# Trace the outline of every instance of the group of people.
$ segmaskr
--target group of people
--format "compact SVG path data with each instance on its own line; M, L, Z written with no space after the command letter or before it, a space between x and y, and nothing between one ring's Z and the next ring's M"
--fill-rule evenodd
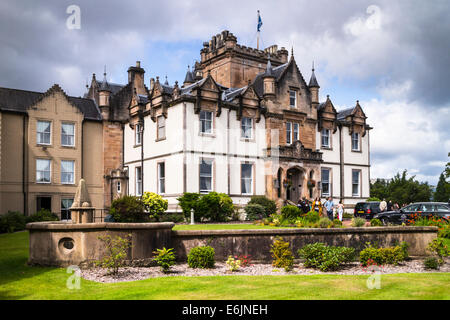
M400 209L400 207L398 203L392 203L392 202L390 199L387 203L383 197L383 199L380 203L379 209L380 207L380 212L389 211L395 211ZM406 206L406 204L405 203L402 207Z
M319 216L322 216L323 209L325 209L327 216L330 220L334 220L334 209L336 209L337 217L341 222L343 220L344 206L341 200L336 206L331 196L323 203L318 197L311 201L304 197L300 199L297 206L305 213L311 211L315 211L319 213Z

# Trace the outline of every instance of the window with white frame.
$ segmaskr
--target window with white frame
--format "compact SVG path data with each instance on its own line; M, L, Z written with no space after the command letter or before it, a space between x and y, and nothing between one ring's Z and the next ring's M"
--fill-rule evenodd
M199 174L200 188L200 192L208 192L212 191L212 183L213 171L212 166L213 168L213 162L211 159L207 159L201 158L200 163Z
M135 195L138 196L142 195L142 169L140 166L135 168L135 181L136 185L135 190Z
M164 116L159 116L157 119L157 139L165 139L166 137L166 130L165 132L166 124L166 120Z
M290 103L290 107L292 108L296 108L297 106L297 91L293 90L290 90L289 93Z
M352 195L355 196L359 196L360 194L360 174L361 174L360 170L352 170Z
M241 193L244 194L252 194L253 180L252 175L253 177L253 164L249 163L241 163Z
M62 160L61 163L61 183L64 184L74 184L74 177L75 161L71 160Z
M299 124L297 123L293 123L293 141L295 141L299 140Z
M252 137L252 131L253 121L251 118L243 117L241 120L241 137L247 139L251 139Z
M142 136L143 128L142 124L136 124L135 129L135 145L141 145L142 143Z
M353 132L351 136L352 142L352 151L360 151L359 140L359 133L354 132L354 134Z
M331 170L327 168L322 168L321 171L321 178L322 192L322 196L330 196L331 192L330 174Z
M64 146L68 146L73 147L75 144L75 139L74 141L75 133L75 124L73 123L62 123L61 128L61 145Z
M51 181L51 160L47 159L36 159L36 182L39 183L50 183Z
M41 120L37 121L37 144L41 144L50 145L51 143L51 122L49 121L39 121Z
M209 134L212 133L212 129L213 113L210 111L200 111L200 132Z
M291 144L292 142L291 138L292 136L292 124L291 122L287 122L286 125L286 142L287 144Z
M70 220L71 218L71 213L69 209L70 209L73 203L73 198L69 198L71 199L61 199L61 220Z
M321 134L321 143L322 147L329 148L330 146L330 130L328 129L322 129Z
M164 194L165 192L165 164L164 162L160 162L159 164L158 162L158 193L160 194Z

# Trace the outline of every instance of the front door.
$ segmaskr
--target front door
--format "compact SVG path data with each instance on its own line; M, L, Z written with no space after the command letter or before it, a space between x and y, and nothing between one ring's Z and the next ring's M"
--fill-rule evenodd
M294 168L288 170L287 175L288 184L287 189L287 199L295 203L298 203L302 193L302 173L300 169Z

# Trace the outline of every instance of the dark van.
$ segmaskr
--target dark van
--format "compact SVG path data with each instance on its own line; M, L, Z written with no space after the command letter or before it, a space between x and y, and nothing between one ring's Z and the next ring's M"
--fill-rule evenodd
M361 217L369 220L373 218L376 213L377 215L380 211L380 202L378 201L371 201L367 202L359 202L355 205L354 212L354 216L357 217Z

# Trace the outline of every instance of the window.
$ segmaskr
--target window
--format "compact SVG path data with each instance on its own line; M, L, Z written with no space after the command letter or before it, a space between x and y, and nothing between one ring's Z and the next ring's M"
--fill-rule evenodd
M53 198L46 196L40 196L36 197L36 211L40 211L41 209L45 209L51 211L52 211L51 204L51 199Z
M165 131L165 117L163 116L159 116L157 119L157 128L158 126L157 133L157 139L164 139L166 138Z
M435 207L435 211L440 212L449 212L450 210L448 206L441 204L437 204Z
M135 174L136 186L135 195L139 196L142 195L142 168L140 167L136 167L135 170Z
M321 171L321 176L322 192L322 196L329 196L330 194L331 189L330 176L330 169L324 168L322 168Z
M159 163L158 164L158 193L162 194L165 193L165 163L163 162Z
M76 162L69 160L62 160L61 163L61 183L64 184L74 184L74 163Z
M251 118L243 117L241 121L241 136L242 138L251 139L252 137L252 126L253 122Z
M290 107L292 108L296 108L297 106L297 102L296 104L297 100L296 98L297 96L297 92L294 90L290 90L289 92L290 102Z
M419 210L419 205L417 204L412 204L414 205L405 206L407 207L403 208L403 211L408 212L415 212Z
M75 125L72 123L62 123L61 130L61 145L64 146L74 146L75 144L74 136L75 130L74 131Z
M291 144L292 143L291 139L292 129L292 123L288 122L286 124L286 142L287 144Z
M73 199L61 199L61 220L71 220L71 214L70 210L69 210L73 203Z
M212 160L209 160L201 158L200 165L200 176L199 174L200 180L200 192L207 192L212 191Z
M117 184L117 193L120 194L121 192L121 181L118 181Z
M135 145L141 145L142 143L142 136L143 128L142 124L137 124L135 127Z
M37 144L43 144L50 145L51 143L51 122L49 121L38 121L37 124Z
M252 172L253 164L243 163L241 165L241 193L244 194L252 194Z
M299 140L299 125L298 123L294 123L293 126L293 141L295 141Z
M352 133L351 137L352 141L352 151L357 151L361 150L359 148L359 134L357 133Z
M51 181L51 161L48 159L36 159L36 182L39 183L50 183Z
M322 129L321 136L321 143L322 147L330 148L330 130L328 129Z
M360 194L360 171L358 170L352 170L352 195L355 196L359 196Z
M208 111L201 111L200 114L200 118L201 126L200 131L201 129L201 133L212 133L212 112Z

